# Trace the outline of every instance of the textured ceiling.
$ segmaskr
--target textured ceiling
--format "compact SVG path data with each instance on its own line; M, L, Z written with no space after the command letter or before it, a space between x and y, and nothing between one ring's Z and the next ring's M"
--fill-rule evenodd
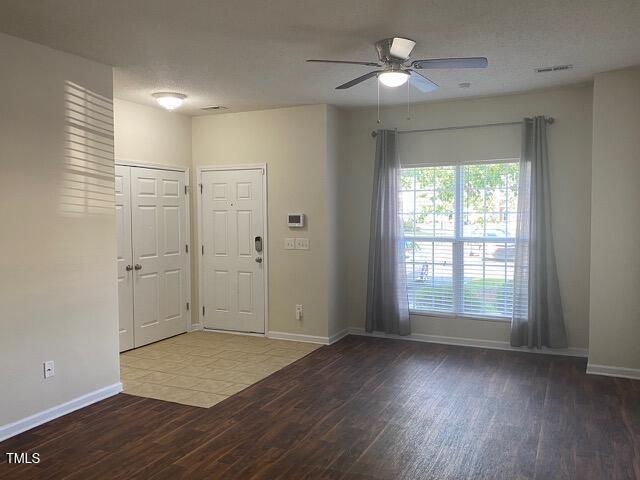
M233 111L299 104L326 103L342 106L375 105L377 84L373 79L349 90L335 91L334 86L366 72L369 67L307 64L305 58L376 60L373 44L378 39L398 35L418 41L412 57L487 56L491 65L485 70L429 71L429 76L442 87L434 93L410 92L412 102L523 91L591 80L593 73L640 64L640 0L224 0L0 0L0 31L115 66L115 96L135 102L153 104L152 91L175 90L190 96L180 112L198 115L204 105L225 104ZM381 89L382 103L406 102L406 89ZM572 63L574 70L542 74L532 72L538 66ZM458 88L460 82L471 82L471 88Z

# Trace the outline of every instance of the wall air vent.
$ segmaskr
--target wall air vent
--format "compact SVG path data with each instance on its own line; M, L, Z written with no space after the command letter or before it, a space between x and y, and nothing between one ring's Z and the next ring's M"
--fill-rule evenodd
M212 106L201 107L201 110L206 111L219 111L226 110L229 108L224 106L218 105L210 105Z
M569 70L573 68L573 65L568 64L566 65L549 66L545 67L537 68L535 70L536 73L540 73L553 72L558 71Z

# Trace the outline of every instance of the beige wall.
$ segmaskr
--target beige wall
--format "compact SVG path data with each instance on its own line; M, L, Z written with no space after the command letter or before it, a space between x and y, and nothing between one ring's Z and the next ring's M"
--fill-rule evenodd
M328 328L330 337L340 335L348 328L347 313L347 291L346 282L347 271L346 262L345 235L343 214L342 191L345 187L342 183L344 176L346 163L342 154L345 148L344 139L340 132L344 127L345 113L332 106L327 106L327 186L326 201L330 228L327 232L329 236L329 248L330 266L328 282L329 294L329 309Z
M132 160L138 162L159 164L172 166L191 167L191 118L176 112L170 112L163 109L142 105L119 99L114 99L115 155L116 160Z
M348 264L347 282L349 325L364 328L371 193L375 144L369 133L376 128L410 129L511 121L517 121L523 117L542 114L555 117L556 121L549 131L554 236L562 296L570 347L584 349L588 346L590 200L591 174L592 86L580 86L533 93L412 105L411 120L407 120L406 107L384 108L381 114L382 124L376 125L376 108L353 110L346 113L346 127L341 131L346 145L342 160L347 163L342 204L346 210L344 229L349 231L346 244ZM509 323L453 318L414 316L412 320L413 333L505 342L509 339ZM470 131L465 134L458 134L447 143L459 147L457 151L465 153L464 142L478 140L478 132ZM510 146L519 145L519 131L515 129L503 131L499 136L513 136Z
M640 217L637 210L640 203L640 68L598 74L594 82L592 191L591 212L591 286L589 364L636 369L640 369Z
M193 142L192 147L194 168L208 165L267 164L268 174L269 331L274 331L325 337L329 334L329 316L336 307L329 290L330 279L335 277L332 252L334 225L329 212L328 193L336 187L327 177L334 166L328 164L328 148L327 129L327 105L316 105L260 111L194 117L192 125ZM286 214L290 212L302 212L307 214L307 226L301 230L290 230L286 224ZM284 250L284 237L306 237L310 239L310 250ZM295 319L295 304L304 304L304 318L301 322ZM193 286L197 285L197 263L194 263ZM194 304L197 304L197 288L194 287Z
M0 390L0 425L7 424L118 382L118 318L116 276L116 233L113 206L113 158L104 153L98 173L83 169L82 147L75 143L73 154L68 148L65 115L69 106L65 101L65 82L71 82L110 99L112 95L112 71L109 67L0 34L0 90L2 94L0 121L0 269ZM43 377L43 363L46 359L56 361L56 375L46 381ZM105 127L113 122L107 118Z

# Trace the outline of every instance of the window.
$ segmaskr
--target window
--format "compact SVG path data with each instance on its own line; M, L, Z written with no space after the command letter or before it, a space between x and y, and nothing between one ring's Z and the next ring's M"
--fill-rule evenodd
M512 314L513 296L513 283L519 166L516 160L503 162L403 168L401 174L400 208L403 222L405 239L405 257L410 310L418 312L494 318L510 318Z

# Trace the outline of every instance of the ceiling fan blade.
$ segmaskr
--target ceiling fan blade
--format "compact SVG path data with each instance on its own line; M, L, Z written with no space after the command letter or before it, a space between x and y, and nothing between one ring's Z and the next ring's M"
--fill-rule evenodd
M416 44L416 42L412 40L404 38L398 37L393 37L389 51L391 56L397 58L407 60Z
M375 76L382 71L376 70L356 78L337 87L335 88L338 89L347 89L364 81Z
M432 81L418 72L411 70L410 73L410 78L409 83L423 92L430 92L435 90L440 87Z
M379 63L373 62L346 61L338 60L332 60L312 59L307 60L307 62L312 63L330 63L345 64L362 65L367 66L378 67L382 66Z
M448 58L434 59L416 60L411 63L411 67L418 69L441 69L472 68L486 68L488 65L488 61L486 57L469 57L467 58Z

